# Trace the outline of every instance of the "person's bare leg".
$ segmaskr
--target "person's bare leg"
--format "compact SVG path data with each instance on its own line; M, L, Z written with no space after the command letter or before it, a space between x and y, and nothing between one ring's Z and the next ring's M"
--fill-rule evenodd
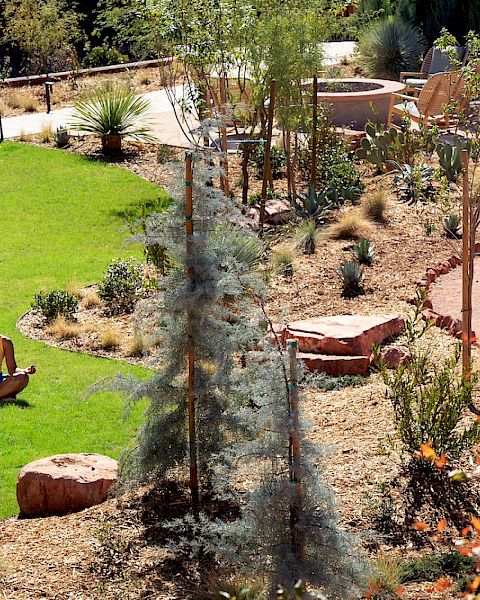
M29 381L29 377L26 373L22 372L18 372L10 376L2 382L0 384L0 399L9 398L15 398L17 394L23 390L27 386Z

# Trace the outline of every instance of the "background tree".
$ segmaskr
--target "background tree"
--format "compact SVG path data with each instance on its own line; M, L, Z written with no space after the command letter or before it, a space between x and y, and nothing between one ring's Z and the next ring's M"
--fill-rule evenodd
M33 74L71 68L76 52L75 44L79 42L82 36L79 26L79 16L68 5L61 0L8 0L5 6L4 18L5 22L4 40L23 53L23 60L29 72Z

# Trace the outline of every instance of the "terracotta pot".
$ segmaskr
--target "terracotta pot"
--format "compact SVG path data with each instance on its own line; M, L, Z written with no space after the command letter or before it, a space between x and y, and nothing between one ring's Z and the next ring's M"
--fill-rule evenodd
M106 152L117 151L121 150L122 139L121 135L115 134L108 134L103 136L102 137L102 150Z

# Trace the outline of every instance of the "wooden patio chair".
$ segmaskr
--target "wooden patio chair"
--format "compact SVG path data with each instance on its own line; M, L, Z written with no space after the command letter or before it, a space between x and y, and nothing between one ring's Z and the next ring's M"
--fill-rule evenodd
M406 91L410 93L419 91L426 83L432 75L453 70L451 63L446 54L434 48L430 48L426 54L419 72L401 72L399 80L406 85ZM457 48L458 60L464 65L468 57L468 48L460 46Z
M467 107L470 102L464 92L464 81L461 71L453 71L455 72L438 73L429 78L417 97L413 97L405 94L392 94L390 104L388 124L396 126L391 119L396 115L402 117L406 115L412 122L426 126L436 123L440 128L448 128L458 121L458 117ZM445 114L445 106L456 103L456 111L454 115Z

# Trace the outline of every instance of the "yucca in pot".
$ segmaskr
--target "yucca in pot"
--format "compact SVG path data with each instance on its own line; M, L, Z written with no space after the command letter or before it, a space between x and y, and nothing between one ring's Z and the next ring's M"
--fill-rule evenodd
M150 105L149 101L136 95L125 85L111 84L99 88L85 95L76 102L72 119L69 125L72 130L84 133L90 133L100 136L102 141L102 150L105 152L121 150L122 138L127 135L136 141L154 142L155 138L151 133L151 129L147 118L150 111Z

